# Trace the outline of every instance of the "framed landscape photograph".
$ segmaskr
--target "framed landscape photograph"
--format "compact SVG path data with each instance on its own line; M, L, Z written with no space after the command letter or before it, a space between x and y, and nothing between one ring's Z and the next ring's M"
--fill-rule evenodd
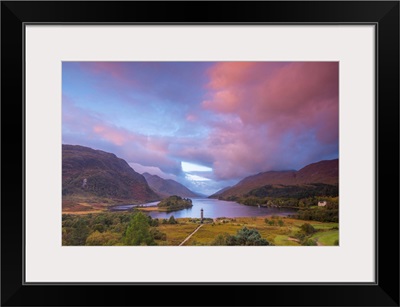
M3 306L48 306L203 305L278 306L399 306L399 3L395 1L323 2L316 1L282 2L7 2L2 2L2 142L1 293ZM165 294L152 297L125 294L144 289ZM193 302L171 296L171 290L183 291ZM169 17L149 9L156 6ZM22 179L9 180L17 172ZM183 18L177 11L191 12ZM208 296L197 295L204 290Z
M111 246L131 245L174 246L339 246L339 164L338 160L339 140L339 62L63 62L62 67L62 241L62 245Z

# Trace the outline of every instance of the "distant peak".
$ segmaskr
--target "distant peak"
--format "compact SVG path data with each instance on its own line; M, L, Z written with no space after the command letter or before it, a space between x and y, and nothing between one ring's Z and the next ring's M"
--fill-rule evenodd
M154 178L165 179L157 175L151 174L147 172L142 173L143 176L150 178L150 177Z

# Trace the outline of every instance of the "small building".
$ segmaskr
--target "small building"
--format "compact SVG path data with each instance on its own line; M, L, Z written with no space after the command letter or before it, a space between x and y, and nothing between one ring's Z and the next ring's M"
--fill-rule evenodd
M319 201L318 204L319 207L323 207L327 205L327 202L325 201Z

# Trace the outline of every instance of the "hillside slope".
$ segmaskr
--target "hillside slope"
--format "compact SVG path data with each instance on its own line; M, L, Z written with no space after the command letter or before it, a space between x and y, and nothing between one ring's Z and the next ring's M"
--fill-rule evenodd
M232 196L242 196L255 189L268 185L299 186L314 183L338 186L338 159L333 160L326 160L310 164L297 171L292 170L288 171L273 171L265 172L250 176L243 179L239 183L232 187L223 191L210 196L210 198L223 198L225 199Z
M156 175L152 175L148 173L143 173L143 175L147 181L150 187L158 194L162 197L166 197L170 196L175 195L182 197L198 197L198 195L183 185L171 179L164 179Z
M106 199L110 202L148 202L158 200L159 196L150 188L143 176L136 172L129 166L127 162L119 158L114 154L77 145L62 145L62 186L63 202L74 197L78 197L89 202L93 200Z

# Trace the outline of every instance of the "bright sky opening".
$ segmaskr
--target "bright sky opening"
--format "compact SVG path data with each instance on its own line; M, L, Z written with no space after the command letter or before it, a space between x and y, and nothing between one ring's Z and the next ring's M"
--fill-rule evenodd
M185 172L211 172L212 170L212 168L200 165L182 161L181 163L182 169Z

